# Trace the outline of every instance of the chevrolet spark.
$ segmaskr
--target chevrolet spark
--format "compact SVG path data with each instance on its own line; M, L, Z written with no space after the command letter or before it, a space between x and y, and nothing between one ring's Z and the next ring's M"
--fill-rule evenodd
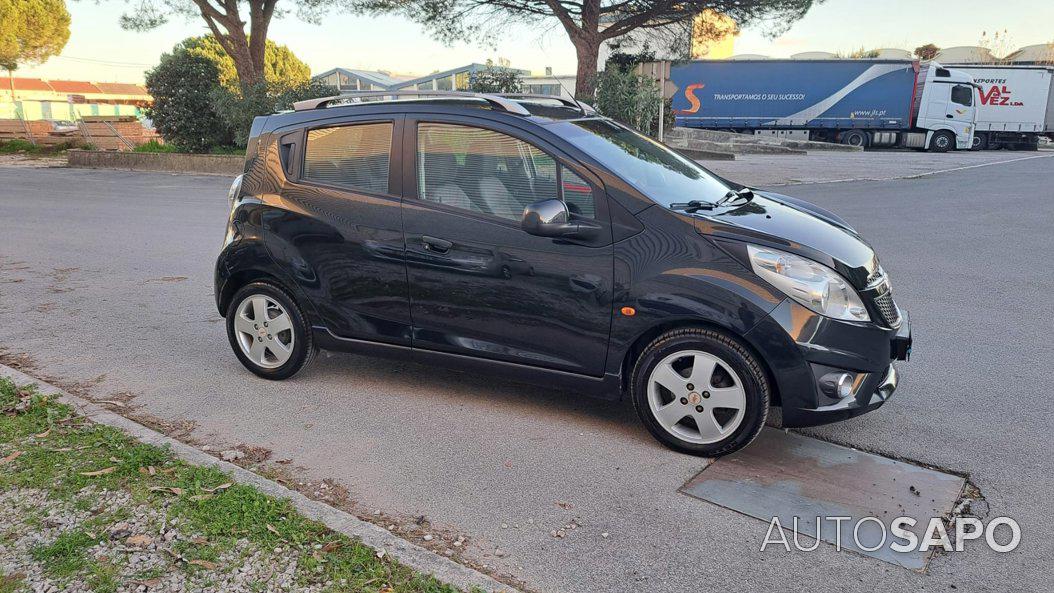
M899 381L893 361L908 359L912 341L909 321L893 300L889 279L870 245L841 218L807 202L725 180L677 152L572 101L529 95L368 93L302 102L292 111L255 119L242 175L232 184L226 238L215 268L215 295L235 355L248 370L266 379L286 379L301 370L319 349L398 357L608 398L629 397L646 429L663 444L685 453L718 457L743 447L754 439L775 407L785 428L837 422L878 408L891 396Z

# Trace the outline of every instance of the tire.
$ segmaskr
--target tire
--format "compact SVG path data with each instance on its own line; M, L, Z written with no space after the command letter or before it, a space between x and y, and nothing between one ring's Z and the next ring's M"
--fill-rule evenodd
M643 424L656 439L673 450L697 456L717 457L737 451L753 441L765 423L769 409L770 389L767 377L759 360L736 339L722 332L697 327L668 331L651 342L638 357L631 376L630 387L634 407ZM705 373L711 363L710 378L701 379L699 373ZM701 380L708 383L697 385ZM704 424L695 421L700 418Z
M955 149L956 141L955 136L950 132L946 130L935 132L931 139L929 151L933 152L942 153Z
M858 146L864 148L868 147L868 135L865 131L859 130L851 130L841 134L841 143L850 146Z
M987 133L975 133L973 140L972 146L972 150L980 151L984 151L989 149L989 139Z
M269 282L257 281L240 288L232 297L226 316L226 326L230 345L241 363L249 370L260 377L271 380L282 380L291 377L304 368L313 358L317 351L312 334L299 306L286 291ZM258 315L261 310L266 321L260 324Z

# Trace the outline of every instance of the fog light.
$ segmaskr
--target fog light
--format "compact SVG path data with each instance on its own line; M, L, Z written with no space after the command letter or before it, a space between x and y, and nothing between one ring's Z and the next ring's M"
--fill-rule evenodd
M850 373L840 372L829 373L821 377L820 382L821 391L827 396L841 399L852 395L854 376Z

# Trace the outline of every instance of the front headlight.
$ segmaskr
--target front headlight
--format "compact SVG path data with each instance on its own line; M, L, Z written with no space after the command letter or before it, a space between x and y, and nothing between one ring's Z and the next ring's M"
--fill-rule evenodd
M836 319L869 322L870 318L857 292L846 280L833 270L821 264L802 257L770 248L747 245L749 257L754 272L793 299L815 312Z

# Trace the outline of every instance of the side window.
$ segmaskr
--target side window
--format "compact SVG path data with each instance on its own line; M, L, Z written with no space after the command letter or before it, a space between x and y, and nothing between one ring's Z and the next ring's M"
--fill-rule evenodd
M951 91L951 101L958 104L966 106L971 106L973 103L973 88L967 85L954 85Z
M418 126L418 180L420 197L478 213L519 221L524 207L540 200L556 198L563 199L572 213L582 217L596 218L595 200L590 185L574 172L557 164L553 158L528 143L497 132L461 125L423 123ZM557 192L558 168L561 188Z
M393 123L382 123L360 124L309 130L307 138L302 178L306 180L380 193L388 193L389 170Z
M418 126L417 158L419 194L421 198L479 213L515 221L521 220L524 207L534 202L557 197L556 178L557 165L553 158L528 143L494 131L452 124L422 123Z
M592 219L596 217L596 208L593 193L590 185L579 176L565 167L561 167L561 186L562 198L568 206L569 211L576 215Z

